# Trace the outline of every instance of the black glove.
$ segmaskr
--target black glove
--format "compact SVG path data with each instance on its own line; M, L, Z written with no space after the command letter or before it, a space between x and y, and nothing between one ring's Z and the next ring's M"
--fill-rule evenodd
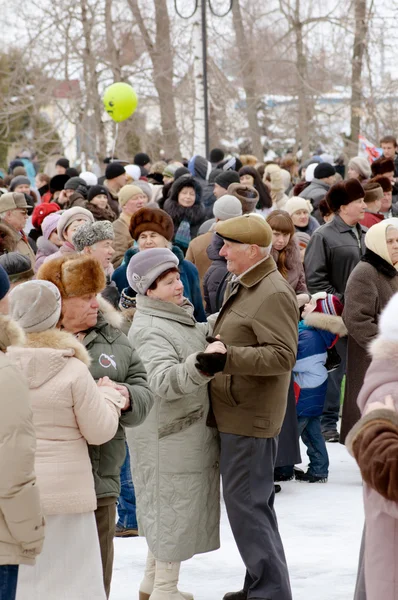
M207 335L206 340L209 344L212 343L217 342L221 342L225 347L226 349L226 346L224 342L218 338L212 336L208 336Z
M195 367L204 374L209 376L213 376L216 372L222 372L225 366L227 358L227 353L206 353L202 352L197 355L196 360Z
M335 345L327 350L327 359L325 363L325 366L328 372L331 372L335 370L340 366L342 361L341 358L336 349Z

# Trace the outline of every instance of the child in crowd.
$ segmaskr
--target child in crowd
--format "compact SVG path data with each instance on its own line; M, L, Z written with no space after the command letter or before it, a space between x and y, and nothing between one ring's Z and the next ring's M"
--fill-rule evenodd
M328 476L329 461L325 441L322 434L320 420L323 410L327 388L328 372L326 364L328 357L328 350L334 346L339 336L347 334L341 315L344 307L336 296L322 292L312 296L311 301L305 305L302 311L302 319L299 323L299 336L297 361L293 371L297 410L299 434L307 448L307 453L310 460L307 473L295 468L295 476L296 480L312 483L318 482L323 483L327 482Z

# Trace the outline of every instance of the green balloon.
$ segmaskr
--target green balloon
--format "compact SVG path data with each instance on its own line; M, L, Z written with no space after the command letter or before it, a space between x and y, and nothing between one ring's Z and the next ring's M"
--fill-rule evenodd
M133 87L126 83L119 82L111 85L106 89L103 99L104 106L106 111L115 122L121 122L129 118L135 111L138 105L138 97Z

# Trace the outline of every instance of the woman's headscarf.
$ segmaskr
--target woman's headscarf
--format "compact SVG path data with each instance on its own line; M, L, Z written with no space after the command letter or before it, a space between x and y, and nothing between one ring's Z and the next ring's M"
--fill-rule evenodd
M389 255L386 239L387 234L387 230L390 226L398 230L398 218L388 218L372 226L365 235L365 244L368 249L373 252L392 265L391 259ZM398 262L395 266L398 268Z

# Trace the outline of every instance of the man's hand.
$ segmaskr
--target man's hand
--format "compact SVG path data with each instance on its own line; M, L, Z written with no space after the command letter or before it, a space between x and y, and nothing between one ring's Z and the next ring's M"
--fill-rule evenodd
M130 395L128 390L124 385L116 384L115 385L115 389L125 398L126 402L122 410L128 410L130 406Z

